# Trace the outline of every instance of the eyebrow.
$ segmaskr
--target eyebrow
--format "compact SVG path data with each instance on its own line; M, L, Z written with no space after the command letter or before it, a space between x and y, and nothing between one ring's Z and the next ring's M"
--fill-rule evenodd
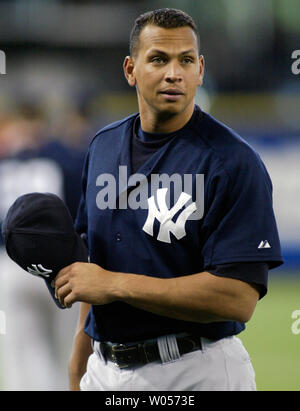
M154 49L149 52L149 54L159 54L167 56L169 54L163 51L158 49ZM196 55L196 52L194 48L187 50L180 53L180 55L184 55L192 53L195 53Z

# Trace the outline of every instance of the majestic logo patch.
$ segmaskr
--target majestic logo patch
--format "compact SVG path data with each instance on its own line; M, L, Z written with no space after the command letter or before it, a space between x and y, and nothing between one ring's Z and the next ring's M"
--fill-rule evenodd
M157 239L159 241L167 243L171 243L170 232L175 236L178 241L186 235L185 226L187 220L197 209L195 201L188 206L180 213L175 223L172 219L185 205L192 197L188 194L182 192L175 205L170 209L167 208L166 197L168 189L167 188L157 189L156 196L159 209L156 207L154 195L148 199L148 216L142 230L153 237L154 222L156 218L160 223L160 227Z
M50 277L50 275L53 271L50 269L48 269L44 268L41 264L35 265L37 264L32 264L30 265L34 268L27 267L27 271L31 274L33 275L42 277L46 279Z
M271 247L268 241L266 240L263 241L262 240L258 247L258 249L270 249Z

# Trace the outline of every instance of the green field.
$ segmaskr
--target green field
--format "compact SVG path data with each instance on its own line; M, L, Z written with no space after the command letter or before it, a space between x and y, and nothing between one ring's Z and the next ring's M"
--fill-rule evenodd
M257 387L259 391L300 391L300 334L294 335L291 328L293 323L292 314L295 310L300 310L300 272L294 275L272 276L272 271L269 276L269 289L268 293L258 304L254 314L247 326L246 330L239 336L244 343L250 355L256 374Z

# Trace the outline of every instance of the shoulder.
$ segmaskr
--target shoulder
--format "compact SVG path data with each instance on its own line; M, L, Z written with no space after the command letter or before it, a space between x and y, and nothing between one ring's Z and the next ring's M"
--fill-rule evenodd
M267 175L266 169L261 158L254 148L243 138L235 131L213 117L206 113L202 113L202 129L203 127L202 139L207 148L211 151L213 157L219 160L218 161L219 165L229 177L235 177L236 175L246 173L251 174L262 173Z
M97 131L90 144L90 146L91 146L100 139L106 135L109 135L110 137L114 135L116 136L120 136L120 133L127 129L131 127L134 121L138 114L139 113L136 113L129 116L118 121L112 123L108 125Z

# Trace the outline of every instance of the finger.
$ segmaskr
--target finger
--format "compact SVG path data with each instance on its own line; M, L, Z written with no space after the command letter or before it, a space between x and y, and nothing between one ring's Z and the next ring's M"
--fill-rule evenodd
M58 275L54 280L54 286L57 290L58 289L67 283L68 283L69 279L69 278L68 274L62 274L62 276L61 274L59 278Z
M70 268L71 268L73 264L72 264L70 265L69 265L61 269L56 276L54 281L55 281L66 275L70 270Z
M76 298L75 298L73 293L72 292L70 293L66 296L64 300L64 304L66 308L71 308L73 303L75 303L77 301Z
M60 303L60 304L64 305L64 300L67 295L72 291L70 286L69 283L66 283L66 284L60 287L61 288L56 288L55 293L56 298L57 298Z

